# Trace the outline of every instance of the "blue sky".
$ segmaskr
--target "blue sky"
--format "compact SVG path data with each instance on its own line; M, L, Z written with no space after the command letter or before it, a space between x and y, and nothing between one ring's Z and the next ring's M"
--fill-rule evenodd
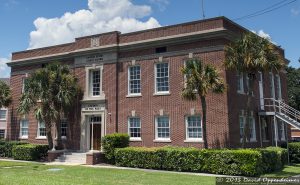
M0 0L0 77L9 76L9 70L3 63L8 61L12 52L22 50L67 42L71 42L75 37L117 29L126 32L155 27L169 25L202 19L201 0L50 0ZM272 41L284 48L286 53L286 58L291 61L290 65L296 67L300 67L298 60L300 57L300 0L296 1L288 5L260 16L254 17L250 19L238 20L236 22L249 29L271 37ZM253 0L249 1L233 0L204 0L205 14L207 18L218 16L225 16L233 20L271 6L283 0Z

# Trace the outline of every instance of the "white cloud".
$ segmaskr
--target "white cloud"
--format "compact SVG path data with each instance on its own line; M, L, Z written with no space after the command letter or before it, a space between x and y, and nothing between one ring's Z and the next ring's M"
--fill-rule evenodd
M9 62L9 59L5 58L0 58L0 78L6 78L10 76L10 68L8 67L6 63Z
M151 7L146 5L136 5L131 2L131 0L88 0L88 9L79 10L73 13L67 12L63 16L49 19L42 17L37 18L34 22L36 30L30 33L30 42L29 47L30 49L35 48L65 43L74 41L74 38L94 34L112 31L120 31L123 33L159 27L160 25L156 19L152 17L145 21L138 20L141 18L145 18L151 14Z
M295 16L299 15L300 11L299 9L292 8L291 10L291 14Z
M169 5L170 1L169 3L169 0L150 0L150 3L155 4L157 5L160 11L164 11L165 10L167 5Z

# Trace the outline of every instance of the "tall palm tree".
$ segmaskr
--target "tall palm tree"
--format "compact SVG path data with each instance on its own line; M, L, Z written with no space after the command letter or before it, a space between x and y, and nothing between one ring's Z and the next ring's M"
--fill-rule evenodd
M186 62L185 67L181 71L186 77L186 82L185 86L182 91L182 98L193 101L197 99L197 94L199 97L201 102L202 112L202 125L204 145L204 148L208 148L207 136L206 129L206 119L207 109L206 98L207 94L211 92L216 93L223 93L225 90L225 86L223 80L220 76L219 71L212 65L208 64L204 64L201 60L197 59L191 59Z
M3 107L8 107L10 104L12 100L10 87L4 82L2 81L0 81L0 108Z
M18 112L23 115L27 114L33 109L35 116L39 121L44 121L46 128L46 132L49 148L53 148L53 141L52 134L51 130L55 122L55 126L57 135L57 144L59 149L62 145L61 140L61 115L67 115L75 99L79 92L79 88L77 84L77 80L71 72L68 66L59 64L60 63L53 63L55 64L50 64L45 68L40 69L36 71L28 78L26 80L24 92L21 97L18 109Z
M252 99L252 95L256 78L256 73L259 71L278 71L284 66L284 62L283 58L273 44L267 39L260 37L252 32L245 34L239 39L229 45L225 49L225 60L224 64L226 69L246 73L249 80L247 90L248 88L247 97L247 117L250 115L250 107ZM247 118L245 124L242 142L242 147L245 147L246 140L250 138L249 127L249 119Z

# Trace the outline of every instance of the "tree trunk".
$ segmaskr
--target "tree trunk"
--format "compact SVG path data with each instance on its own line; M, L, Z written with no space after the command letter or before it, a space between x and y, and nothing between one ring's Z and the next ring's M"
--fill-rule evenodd
M57 143L57 148L58 150L63 149L63 147L61 135L61 117L59 114L56 120L56 135L57 139L56 137L57 141L56 139Z
M200 96L202 109L202 130L203 134L204 148L207 149L208 147L207 137L206 126L206 117L207 109L206 100L205 96Z
M51 122L47 121L49 120L44 119L45 121L46 132L48 144L50 151L53 147L53 139L51 130L52 126L51 127Z
M245 148L245 145L247 140L250 141L250 125L249 118L251 114L251 109L252 95L254 87L255 74L250 74L249 72L248 76L249 80L248 87L247 99L246 110L246 121L244 126L242 142L242 148Z

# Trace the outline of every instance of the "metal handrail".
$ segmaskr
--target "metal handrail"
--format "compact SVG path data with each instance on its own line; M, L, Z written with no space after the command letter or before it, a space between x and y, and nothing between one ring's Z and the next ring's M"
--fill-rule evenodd
M264 107L273 108L273 111L276 112L283 113L296 120L297 121L299 120L300 123L300 111L299 111L288 105L282 100L277 100L273 98L264 98L264 102L266 102L266 104L264 104Z

